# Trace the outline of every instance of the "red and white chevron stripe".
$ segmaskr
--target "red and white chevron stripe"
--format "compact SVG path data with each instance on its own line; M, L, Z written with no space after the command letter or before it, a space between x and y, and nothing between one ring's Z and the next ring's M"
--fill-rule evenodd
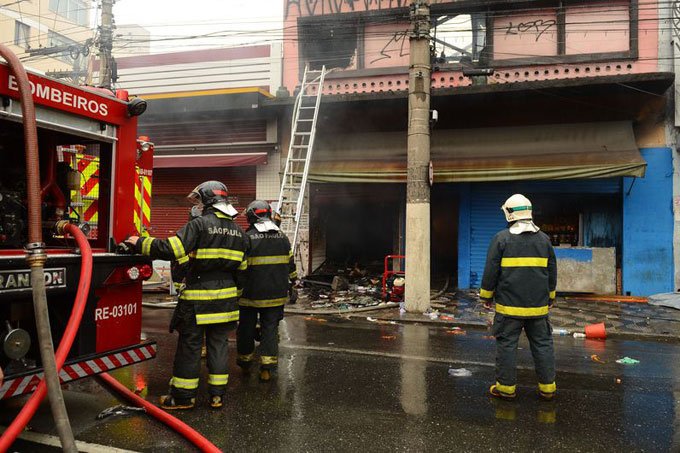
M154 358L156 355L157 345L154 343L107 355L80 362L64 365L59 376L62 383L73 381L84 377L93 375ZM0 388L0 399L8 398L24 394L33 392L43 377L43 372L33 374L6 380Z

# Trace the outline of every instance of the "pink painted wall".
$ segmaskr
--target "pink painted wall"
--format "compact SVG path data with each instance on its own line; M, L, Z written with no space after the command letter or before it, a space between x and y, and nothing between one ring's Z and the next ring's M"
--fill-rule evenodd
M488 83L510 83L528 81L590 77L619 74L654 72L658 71L658 15L653 3L646 0L639 11L638 32L638 59L593 63L536 65L498 68ZM566 13L566 54L571 54L628 51L628 1L614 0L591 5L587 8L580 6L570 7ZM497 18L494 33L496 58L500 60L530 56L553 56L557 51L556 22L556 12L545 9L530 15L524 14ZM284 0L285 21L284 44L284 84L292 92L298 83L298 35L296 26L298 17L351 12L350 5L354 5L354 11L385 9L408 6L409 0L362 0L351 2L336 0ZM369 25L366 30L364 63L366 68L404 67L408 65L408 39L403 39L403 32L409 28L407 23ZM337 94L408 90L408 73L358 78L349 71L346 78L328 78L323 91L328 94ZM457 72L439 72L432 75L432 89L470 85L470 80ZM442 0L431 3L448 3Z

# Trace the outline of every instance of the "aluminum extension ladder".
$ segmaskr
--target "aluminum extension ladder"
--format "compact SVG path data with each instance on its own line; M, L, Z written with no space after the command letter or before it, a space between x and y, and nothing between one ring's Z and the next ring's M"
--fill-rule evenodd
M280 193L277 206L281 216L281 229L289 238L293 252L297 249L298 230L301 216L304 210L304 201L308 175L313 149L320 103L322 94L324 79L327 72L324 65L321 70L311 70L306 66L299 92L295 100L292 123L290 143L284 169Z

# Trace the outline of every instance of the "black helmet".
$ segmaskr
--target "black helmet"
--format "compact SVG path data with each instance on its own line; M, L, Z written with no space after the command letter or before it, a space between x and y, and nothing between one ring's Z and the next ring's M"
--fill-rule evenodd
M227 203L228 190L224 184L218 181L207 181L197 185L187 197L195 204L200 203L207 207L215 204L221 202Z
M271 215L272 213L270 205L265 201L259 200L255 200L249 204L246 210L246 216L248 221L251 225L258 222L266 219L271 220Z

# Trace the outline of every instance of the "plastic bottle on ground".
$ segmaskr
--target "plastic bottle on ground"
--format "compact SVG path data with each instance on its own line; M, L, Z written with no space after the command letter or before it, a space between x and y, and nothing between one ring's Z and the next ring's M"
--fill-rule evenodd
M574 338L584 338L586 337L585 333L579 332L574 332L573 335Z
M553 329L553 335L558 336L562 336L569 335L570 333L567 329L559 328L555 329Z

